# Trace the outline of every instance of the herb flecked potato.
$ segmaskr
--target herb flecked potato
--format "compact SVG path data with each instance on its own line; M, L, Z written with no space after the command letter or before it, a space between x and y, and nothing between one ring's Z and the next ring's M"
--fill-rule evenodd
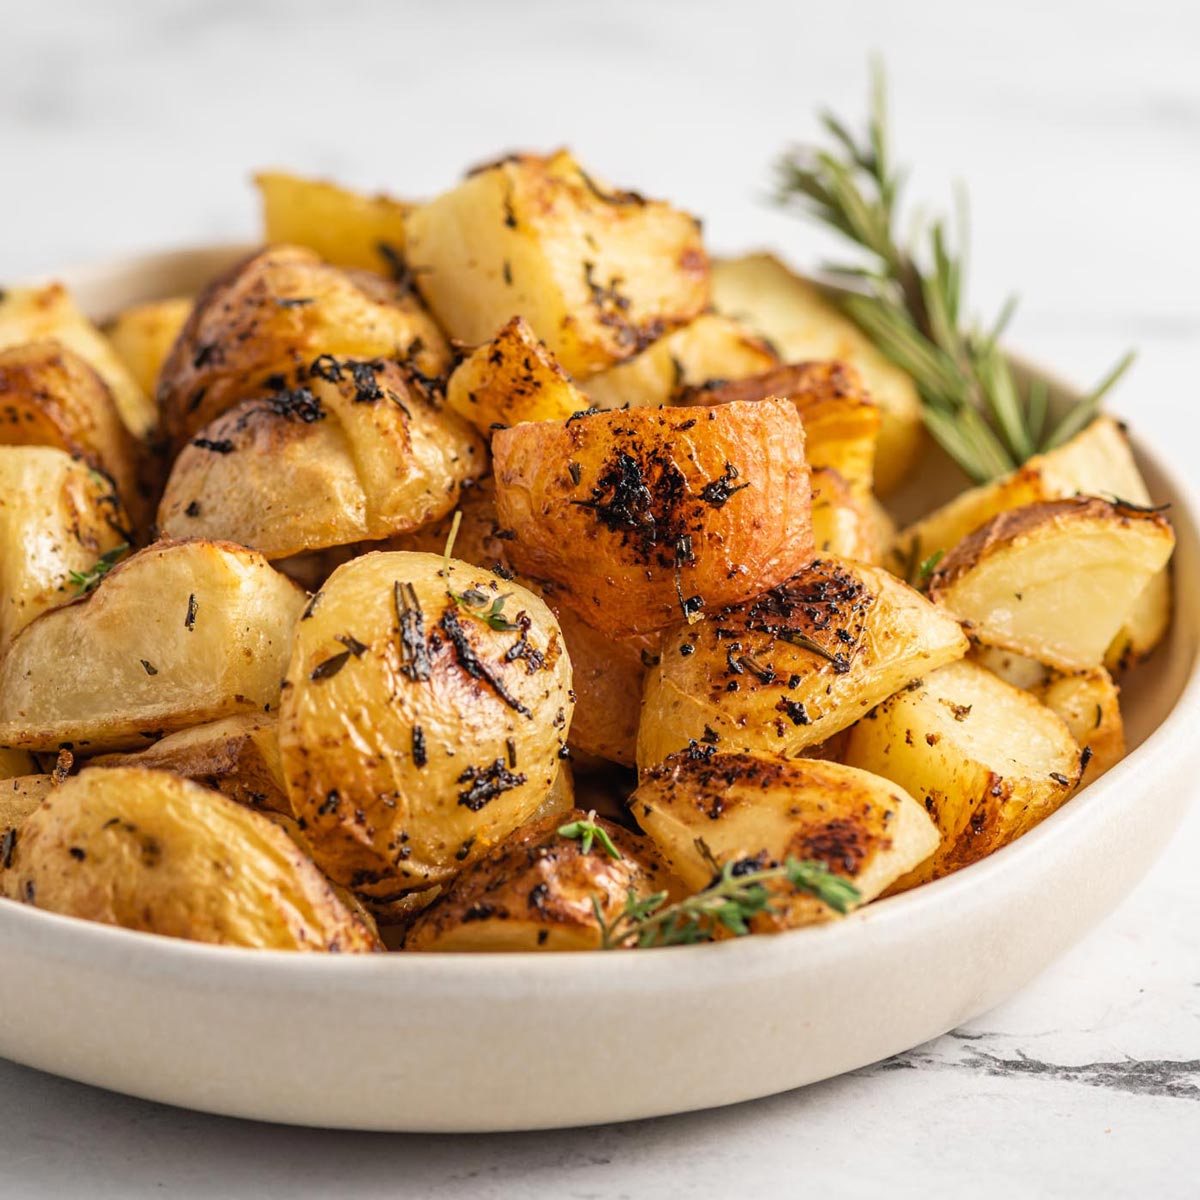
M6 897L64 915L196 941L270 949L364 952L379 948L370 927L339 900L330 884L283 831L266 818L200 786L164 772L127 768L86 770L49 791L37 809L22 820L0 876L0 887Z
M592 413L563 422L529 424L498 432L492 442L500 524L513 535L507 553L517 568L535 580L553 583L556 597L597 628L615 635L651 632L718 606L742 601L787 578L812 557L809 475L803 456L804 432L795 408L784 400L701 409L668 408Z
M334 571L298 625L281 703L279 735L282 764L291 802L321 867L336 881L377 899L443 883L529 820L552 788L572 713L571 668L557 623L542 601L519 585L464 562L421 553L377 552L356 559Z

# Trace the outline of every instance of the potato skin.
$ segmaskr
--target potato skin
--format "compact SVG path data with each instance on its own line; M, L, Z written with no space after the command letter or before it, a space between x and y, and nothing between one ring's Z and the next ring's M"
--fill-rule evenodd
M794 756L852 724L871 707L926 672L965 655L969 644L956 622L884 570L828 556L747 604L714 611L698 625L676 629L663 640L660 663L648 673L638 737L638 764L643 770L690 746Z
M291 801L322 868L337 882L378 899L443 883L531 817L552 787L572 710L570 663L553 615L535 595L484 570L452 559L450 586L461 596L474 589L490 600L504 596L503 613L516 630L494 630L448 597L442 557L424 554L383 551L358 557L334 572L298 626L282 699L279 732L281 759Z
M577 810L534 821L460 875L416 918L405 939L404 950L450 952L595 950L601 947L601 932L592 902L598 901L606 920L612 921L623 908L631 889L640 899L665 890L672 898L682 893L678 883L668 875L652 845L643 837L602 819L596 822L607 832L622 857L614 859L597 843L584 855L580 841L557 834L558 827L587 815Z
M425 377L439 377L449 364L449 350L438 328L415 300L379 277L344 271L325 263L311 250L282 244L257 252L214 281L200 296L160 373L158 398L164 429L175 450L239 401L261 392L271 376L290 377L322 354L370 360L380 356L407 362Z
M786 579L813 557L809 476L803 457L804 431L793 406L780 400L747 405L732 404L710 409L644 409L588 415L562 424L543 423L499 431L493 441L499 522L513 534L507 551L515 565L532 579L552 582L557 597L593 626L614 636L651 632L720 606L742 601Z
M283 831L266 819L211 791L167 773L129 768L85 771L50 791L37 810L21 822L9 867L0 874L0 885L6 898L83 919L195 941L269 949L362 952L378 948L371 931L338 900L328 882Z
M166 537L198 536L237 541L275 559L386 536L416 528L452 510L464 485L487 471L487 451L480 437L458 416L435 406L421 381L393 362L337 358L326 354L297 369L293 385L266 390L224 412L183 448L176 460L159 507L158 524Z

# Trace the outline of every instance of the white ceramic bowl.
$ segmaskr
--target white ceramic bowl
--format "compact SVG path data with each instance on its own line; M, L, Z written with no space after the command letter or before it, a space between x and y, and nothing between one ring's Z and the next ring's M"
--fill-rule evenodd
M205 946L93 924L0 902L0 1053L21 1063L129 1094L218 1113L329 1127L422 1131L512 1130L614 1121L716 1106L789 1089L877 1061L951 1029L1011 995L1086 931L1137 883L1178 824L1197 765L1200 721L1200 558L1195 507L1183 486L1137 447L1152 494L1175 505L1177 613L1169 643L1126 689L1131 755L1025 838L953 876L873 905L841 922L778 936L634 953L473 955L316 956ZM241 249L222 247L144 258L65 276L87 308L101 316L128 302L194 289Z

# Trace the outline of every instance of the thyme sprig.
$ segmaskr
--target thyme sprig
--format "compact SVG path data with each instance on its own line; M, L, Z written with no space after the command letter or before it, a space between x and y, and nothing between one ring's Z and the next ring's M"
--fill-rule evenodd
M611 922L606 920L599 900L593 897L593 908L601 930L601 947L605 949L658 947L712 941L721 928L739 937L751 933L750 921L756 915L778 911L769 883L783 880L797 893L812 895L843 916L862 896L850 881L832 873L822 860L800 860L789 856L784 863L763 867L753 858L727 862L720 866L712 882L705 889L674 904L666 904L666 891L641 898L630 888L624 908Z
M897 234L900 190L905 174L891 159L883 72L877 65L873 72L870 111L865 138L856 137L837 117L827 112L820 117L833 148L801 147L785 155L778 165L777 201L798 208L863 250L866 262L828 266L831 275L853 288L841 301L846 312L889 359L912 375L921 397L924 421L931 434L974 481L983 482L1011 471L1036 453L1056 447L1087 426L1098 413L1102 399L1131 365L1135 354L1127 353L1092 392L1078 401L1057 424L1047 428L1048 392L1042 380L1020 385L998 343L1017 305L1013 296L990 326L980 327L964 319L964 299L967 254L965 200L961 201L957 247L944 219L918 226L908 242Z
M609 857L618 861L623 857L606 830L597 822L595 810L591 810L584 819L558 826L557 833L564 838L580 840L580 851L585 855L591 851L593 843L598 844Z
M513 593L506 593L493 598L473 586L461 593L455 592L451 585L451 553L461 525L462 514L459 510L455 512L444 549L443 577L445 581L447 594L451 600L468 615L488 626L492 631L511 632L521 629L518 624L510 621L504 616L504 605Z
M126 542L118 545L103 553L94 565L86 571L69 571L68 580L76 589L75 596L81 596L93 590L129 550L131 546Z

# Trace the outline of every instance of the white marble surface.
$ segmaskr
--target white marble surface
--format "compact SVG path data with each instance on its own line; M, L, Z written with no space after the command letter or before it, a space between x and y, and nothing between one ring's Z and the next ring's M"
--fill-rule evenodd
M0 0L0 141L5 151L0 204L0 275L11 278L82 259L253 232L255 213L245 177L254 166L279 163L418 196L451 182L463 165L510 147L570 143L603 174L700 211L718 250L768 243L807 263L825 248L810 231L762 204L771 158L786 141L813 133L816 106L860 112L867 52L883 51L890 65L900 148L919 168L916 192L938 203L953 178L968 180L974 207L975 299L990 310L1015 286L1025 294L1012 342L1080 382L1096 378L1129 343L1141 347L1141 362L1112 403L1182 468L1200 470L1200 311L1195 282L1200 259L1200 12L1193 3L1055 3L1027 0L986 7L949 0L923 4L609 3L289 3L279 0L87 4ZM821 1192L827 1195L1196 1196L1200 1167L1200 806L1142 887L1094 933L1018 997L967 1027L898 1059L807 1090L723 1111L587 1131L467 1138L312 1133L204 1117L112 1096L0 1062L0 1196L648 1196Z

